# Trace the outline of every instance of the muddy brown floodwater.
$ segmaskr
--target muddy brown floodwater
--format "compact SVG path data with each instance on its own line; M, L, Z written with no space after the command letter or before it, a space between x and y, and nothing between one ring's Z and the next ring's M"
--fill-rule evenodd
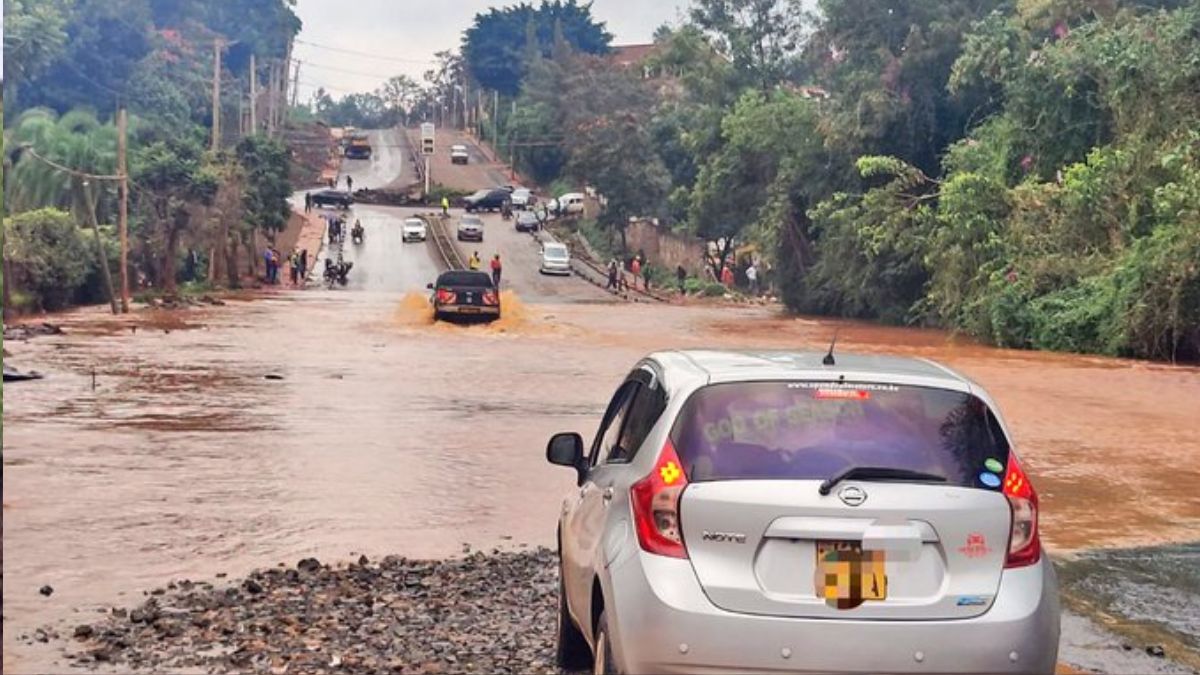
M7 345L17 366L45 371L48 379L4 387L4 672L34 672L54 663L50 648L16 640L44 623L139 600L139 592L179 578L200 579L314 555L323 560L368 555L444 556L471 548L553 545L555 515L573 477L544 462L544 442L553 431L593 432L608 396L635 359L656 348L709 346L823 349L840 326L839 349L932 356L986 385L1003 407L1042 499L1044 541L1054 553L1195 539L1200 528L1200 375L1196 369L1099 358L990 349L937 332L781 317L762 309L582 304L528 304L508 293L509 317L494 326L433 326L422 295L365 291L285 293L211 309L139 314L140 331L88 309L62 318L67 334ZM55 588L50 598L37 593L44 583Z

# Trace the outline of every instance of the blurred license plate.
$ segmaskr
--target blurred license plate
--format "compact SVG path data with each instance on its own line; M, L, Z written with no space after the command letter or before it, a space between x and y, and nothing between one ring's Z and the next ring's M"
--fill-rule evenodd
M462 306L458 309L460 313L477 313L480 311L478 307L468 306Z
M826 600L827 604L842 609L849 609L857 606L868 600L875 601L885 600L887 595L887 577L885 573L885 555L883 551L864 551L859 541L837 540L816 541L817 595Z

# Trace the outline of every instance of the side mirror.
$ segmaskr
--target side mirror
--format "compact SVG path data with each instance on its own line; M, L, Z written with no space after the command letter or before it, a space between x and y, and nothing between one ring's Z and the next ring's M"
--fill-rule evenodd
M548 443L546 453L547 460L552 464L574 468L577 473L577 484L582 484L586 471L584 464L584 447L582 438L578 433L569 432L555 434Z
M429 290L434 290L435 287L433 283L428 283L425 287Z

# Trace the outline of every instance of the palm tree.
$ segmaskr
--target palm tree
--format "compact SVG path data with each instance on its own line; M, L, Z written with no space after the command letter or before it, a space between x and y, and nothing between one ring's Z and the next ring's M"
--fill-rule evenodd
M117 311L107 259L98 224L97 208L102 199L107 202L108 185L96 180L90 180L78 174L112 175L116 165L117 131L113 123L101 124L90 110L73 110L58 118L52 110L34 109L22 114L12 129L5 132L6 163L11 162L12 170L6 173L5 191L9 208L14 212L54 206L72 212L78 222L90 225L96 237L98 262L114 312ZM71 170L67 171L55 166L51 162Z

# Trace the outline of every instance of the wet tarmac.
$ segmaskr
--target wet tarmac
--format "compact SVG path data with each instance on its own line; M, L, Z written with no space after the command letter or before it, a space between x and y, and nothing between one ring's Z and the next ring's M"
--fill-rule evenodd
M423 287L438 270L428 244L398 244L403 209L362 206L353 209L368 231L363 246L344 245L355 265L348 288L269 292L232 298L225 307L143 311L130 318L109 318L100 307L55 317L66 333L5 344L22 367L42 371L47 379L4 387L4 672L62 669L49 646L19 644L11 636L115 604L132 605L141 591L178 578L205 579L312 556L325 560L393 554L432 558L459 553L464 542L476 549L553 544L555 518L573 475L544 462L545 440L556 431L593 433L609 396L636 359L654 349L708 346L825 349L837 330L839 349L933 357L980 381L998 400L1041 497L1043 539L1052 553L1082 560L1068 583L1108 612L1167 616L1166 629L1195 636L1195 587L1193 546L1161 566L1153 555L1089 558L1093 549L1152 546L1194 541L1200 529L1200 441L1196 420L1200 370L1142 362L986 348L941 332L779 316L774 310L597 303L582 280L544 278L526 267L535 244L527 235L491 236L506 260L503 321L485 326L434 324ZM1192 595L1160 613L1154 604L1182 584ZM37 592L47 583L55 589L49 598Z

